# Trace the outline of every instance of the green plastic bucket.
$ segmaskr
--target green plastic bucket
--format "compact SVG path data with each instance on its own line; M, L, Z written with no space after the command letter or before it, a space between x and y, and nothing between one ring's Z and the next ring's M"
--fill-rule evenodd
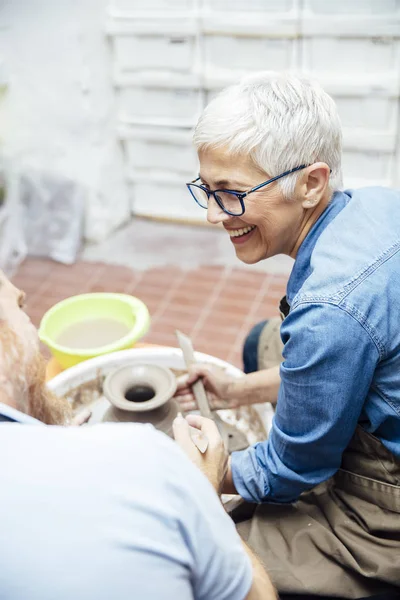
M71 297L54 305L44 316L41 322L39 330L39 338L48 347L55 358L64 370L88 359L113 352L130 348L148 331L150 323L149 311L144 303L137 298L129 295L112 293L93 293L79 295ZM66 329L75 324L94 319L112 319L121 323L129 329L128 333L110 344L93 348L71 348L61 345L57 341Z

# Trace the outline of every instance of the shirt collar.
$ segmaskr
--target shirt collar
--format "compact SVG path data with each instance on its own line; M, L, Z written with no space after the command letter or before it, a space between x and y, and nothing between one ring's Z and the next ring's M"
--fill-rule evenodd
M302 286L304 282L311 273L310 261L312 253L320 235L339 213L348 203L351 197L349 192L335 192L328 206L316 222L312 227L299 249L295 261L287 286L287 300L290 306L293 299Z
M11 407L5 404L0 403L0 421L10 422L14 422L26 424L44 425L44 423Z

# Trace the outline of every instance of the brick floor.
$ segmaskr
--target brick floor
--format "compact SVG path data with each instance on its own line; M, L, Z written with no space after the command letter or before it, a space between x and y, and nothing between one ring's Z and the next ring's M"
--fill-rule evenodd
M176 267L152 268L145 271L135 271L128 267L81 261L71 266L61 265L50 260L30 258L23 263L13 279L14 284L27 293L27 312L37 327L43 315L54 304L70 296L81 293L107 291L131 294L143 300L148 307L152 318L151 329L143 341L176 346L175 330L178 329L191 336L196 350L209 353L241 367L241 348L247 332L259 320L278 315L278 301L284 294L287 281L286 276L250 271L240 268L212 266L199 267L193 270L183 270Z

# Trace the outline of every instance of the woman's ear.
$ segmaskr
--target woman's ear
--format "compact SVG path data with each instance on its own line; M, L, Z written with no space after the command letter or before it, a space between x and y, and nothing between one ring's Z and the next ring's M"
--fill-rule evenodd
M304 170L301 186L302 204L303 208L308 209L316 207L325 196L328 188L330 172L330 169L326 163L320 162L311 165Z

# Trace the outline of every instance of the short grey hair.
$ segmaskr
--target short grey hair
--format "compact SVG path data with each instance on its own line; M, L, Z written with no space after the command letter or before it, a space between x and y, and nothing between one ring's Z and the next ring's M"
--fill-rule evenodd
M326 163L332 171L329 185L331 193L342 187L341 155L342 151L342 134L341 125L335 102L322 88L318 83L305 77L289 73L259 72L245 77L238 83L223 90L205 108L196 126L193 141L198 151L225 147L232 154L248 154L258 168L272 177L303 164L310 164L321 161ZM278 181L285 197L292 196L299 173L293 174Z

